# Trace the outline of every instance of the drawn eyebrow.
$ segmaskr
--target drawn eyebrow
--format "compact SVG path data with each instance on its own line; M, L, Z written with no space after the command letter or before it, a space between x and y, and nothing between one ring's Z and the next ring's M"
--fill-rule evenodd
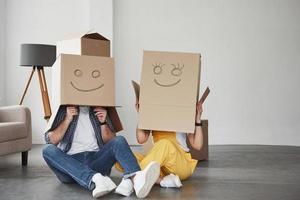
M158 63L154 62L156 63L152 64L153 67L157 67L158 66L162 67L166 64Z
M176 69L182 70L184 68L184 64L183 63L181 67L180 63L177 63L177 65L175 64L170 64Z

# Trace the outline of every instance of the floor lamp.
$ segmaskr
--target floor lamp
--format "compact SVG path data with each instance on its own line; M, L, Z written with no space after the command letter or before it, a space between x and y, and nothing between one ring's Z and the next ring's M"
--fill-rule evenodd
M44 67L47 66L51 67L55 61L56 59L56 46L51 45L37 44L21 44L20 66L32 67L32 70L29 79L27 83L21 99L20 101L20 105L22 104L33 75L35 71L36 70L37 70L39 81L44 110L44 118L48 121L51 116L51 109L50 104L47 87L44 71Z

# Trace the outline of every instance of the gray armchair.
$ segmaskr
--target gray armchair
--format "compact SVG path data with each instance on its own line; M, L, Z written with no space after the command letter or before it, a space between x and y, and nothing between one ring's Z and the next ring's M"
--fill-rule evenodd
M30 110L26 107L17 105L19 106L14 106L0 107L0 156L13 153L22 152L22 165L27 165L28 155L28 151L31 149L32 143L31 115Z

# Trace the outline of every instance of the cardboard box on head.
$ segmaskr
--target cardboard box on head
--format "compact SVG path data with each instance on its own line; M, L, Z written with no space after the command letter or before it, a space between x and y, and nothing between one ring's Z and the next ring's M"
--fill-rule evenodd
M194 149L191 145L187 137L186 141L188 146L189 147L192 158L200 161L203 160L208 160L209 153L208 136L208 120L201 120L202 125L203 137L203 145L201 149L199 150ZM142 150L144 155L147 155L148 153L152 148L154 143L153 142L152 133L149 138L142 146ZM136 100L138 103L139 99L140 89L140 85L134 81L132 81L132 85L135 93ZM208 87L207 87L204 93L200 99L199 101L203 104L210 91Z
M106 38L98 33L77 33L79 34L74 34L68 37L67 39L57 42L57 55L62 54L60 53L68 54L85 55L98 56L102 56L109 57L110 55L110 41Z
M143 60L141 83L139 102L140 106L139 110L138 127L141 129L194 133L195 121L196 103L198 99L200 78L200 54L188 53L165 52L151 51L144 51Z
M108 115L111 120L116 132L123 130L122 125L115 107L116 107L115 100L115 79L114 58L109 57L110 53L109 40L106 39L108 45L99 44L97 38L104 37L97 33L86 34L83 38L91 41L87 44L85 40L75 40L64 42L58 42L61 48L57 48L60 53L56 61L52 67L52 94L51 107L54 112L48 122L46 129L47 131L50 129L55 118L58 110L61 105L98 106L102 106L107 108ZM72 54L67 54L71 52Z
M53 66L52 74L54 75L53 80L53 88L55 88L52 93L53 97L53 103L57 105L86 105L95 106L99 105L109 107L115 106L115 95L114 90L115 86L114 69L114 59L110 57L91 56L64 54L60 54Z

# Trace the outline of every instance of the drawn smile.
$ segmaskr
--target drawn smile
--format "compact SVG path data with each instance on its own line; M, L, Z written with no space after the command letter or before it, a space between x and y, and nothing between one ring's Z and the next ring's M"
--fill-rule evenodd
M99 86L95 88L89 89L81 89L75 86L73 82L72 81L70 82L73 88L79 91L84 92L90 92L101 88L105 85L103 84L102 84Z
M171 84L162 84L157 81L157 79L154 79L154 82L158 85L164 87L170 87L174 86L180 82L182 80L180 79L177 81Z

